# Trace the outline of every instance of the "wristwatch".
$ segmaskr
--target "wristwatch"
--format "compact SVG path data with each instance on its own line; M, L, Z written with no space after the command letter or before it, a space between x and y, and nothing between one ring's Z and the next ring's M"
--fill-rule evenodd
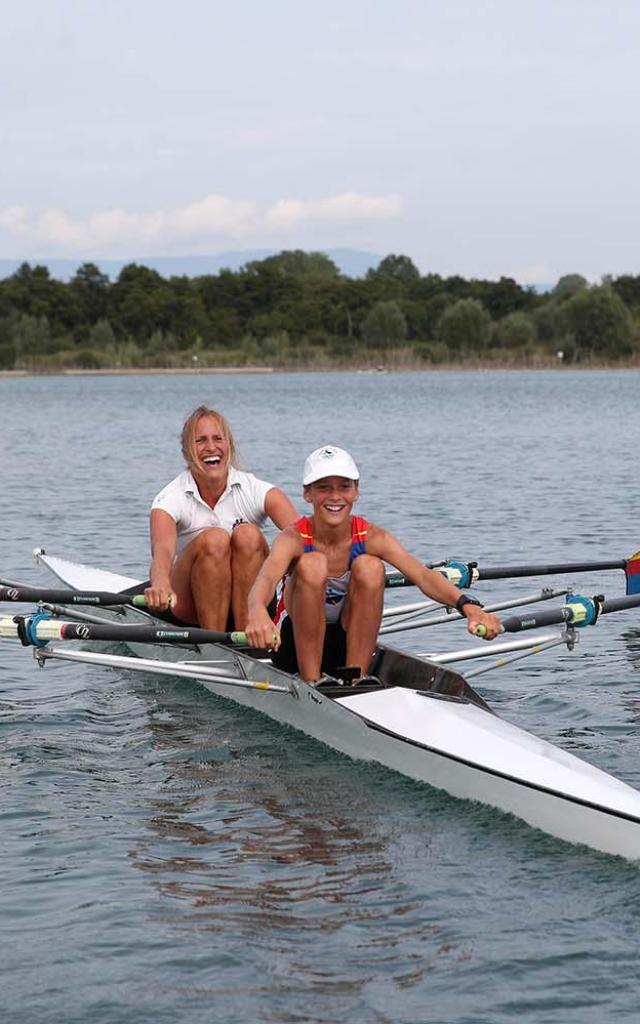
M463 614L463 609L465 605L470 604L477 606L481 608L484 607L481 602L476 599L475 598L463 593L458 599L455 606L457 611L461 614Z

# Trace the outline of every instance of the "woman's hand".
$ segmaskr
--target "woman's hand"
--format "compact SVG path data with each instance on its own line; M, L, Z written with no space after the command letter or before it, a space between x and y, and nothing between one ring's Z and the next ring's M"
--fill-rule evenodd
M145 589L144 594L147 602L147 606L150 610L159 611L165 611L170 610L172 606L175 606L176 600L176 594L168 584L159 586L150 586Z

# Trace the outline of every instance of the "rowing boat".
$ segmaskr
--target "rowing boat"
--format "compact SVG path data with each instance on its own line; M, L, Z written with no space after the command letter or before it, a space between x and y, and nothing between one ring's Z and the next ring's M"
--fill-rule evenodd
M31 630L40 646L36 653L41 663L54 658L190 678L198 681L212 693L251 708L304 733L353 758L375 762L462 799L475 800L513 815L555 837L629 859L640 859L640 792L600 769L498 717L459 672L435 661L419 658L381 644L377 648L370 671L382 681L380 686L351 687L338 681L318 688L274 668L264 653L217 643L182 646L166 643L146 644L133 639L126 641L132 656L50 648L46 639L65 633L42 623ZM77 591L137 592L143 586L138 580L38 552L38 561L68 588ZM117 608L99 608L101 619L125 624L163 623L128 603ZM164 629L168 640L172 630Z

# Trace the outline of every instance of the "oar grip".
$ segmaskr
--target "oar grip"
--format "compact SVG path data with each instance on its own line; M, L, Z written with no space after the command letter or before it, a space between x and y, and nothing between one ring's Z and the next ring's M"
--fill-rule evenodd
M228 634L229 641L232 645L245 646L250 646L246 633L242 631L233 631ZM277 641L277 636L274 632L272 639L273 646Z
M132 597L130 602L133 607L148 607L148 600L145 594L137 594ZM170 593L167 603L167 609L170 610L173 603L173 595Z
M483 623L478 623L474 629L474 634L479 637L484 639L487 635L487 628ZM500 626L499 633L504 633L506 630L503 622ZM505 621L511 621L510 619Z

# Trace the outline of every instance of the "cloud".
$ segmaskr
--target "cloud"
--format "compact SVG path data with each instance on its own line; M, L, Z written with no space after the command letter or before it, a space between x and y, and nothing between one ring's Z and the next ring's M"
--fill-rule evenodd
M252 200L238 200L214 194L181 207L145 212L131 212L119 208L96 212L83 219L72 216L60 209L50 209L34 216L24 207L0 207L0 237L4 234L36 246L42 251L91 252L97 255L119 252L142 246L148 251L171 250L180 245L227 244L250 239L266 242L274 235L292 235L305 228L347 228L397 217L402 212L402 201L399 195L371 196L349 192L313 200L282 199L264 208Z
M277 229L289 230L304 226L316 226L347 225L358 223L384 220L395 217L401 212L402 206L401 196L395 194L379 197L365 196L351 192L318 200L305 201L295 200L281 200L275 203L267 210L265 219L268 226Z
M25 207L15 206L9 206L5 207L0 207L0 231L4 230L11 236L21 236L28 232L28 212Z
M211 194L203 200L179 208L141 213L133 213L120 209L98 212L83 220L73 219L61 210L48 210L40 216L34 226L35 236L40 243L62 248L99 250L120 245L140 244L154 247L171 244L180 240L196 240L212 237L238 238L243 236L249 227L255 212L255 204L249 201L238 201Z

